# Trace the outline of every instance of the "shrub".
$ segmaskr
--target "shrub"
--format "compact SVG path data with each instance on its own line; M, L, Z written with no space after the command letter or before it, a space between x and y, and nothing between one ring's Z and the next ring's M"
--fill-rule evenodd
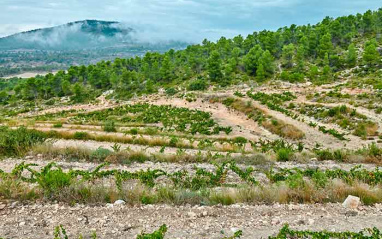
M89 134L86 132L75 132L73 136L73 139L82 140L88 139L89 138Z
M224 99L222 102L224 105L228 106L232 105L232 102L233 104L235 100L234 99L229 97L229 98Z
M242 137L237 137L235 138L234 138L233 142L236 144L240 146L244 146L248 141L246 138Z
M4 155L7 156L19 156L25 153L33 146L39 143L44 142L46 138L46 134L35 130L28 130L27 128L23 127L14 130L7 127L0 127L0 156Z
M289 187L289 188L294 189L301 189L305 187L305 182L302 174L301 173L297 173L289 176L286 181Z
M136 135L138 134L138 129L136 128L132 128L132 130L131 128L129 132L131 133L129 134Z
M174 137L171 137L169 144L171 147L175 147L179 140L177 137L173 136Z
M233 94L236 96L240 97L244 97L245 95L238 91L237 91Z
M106 132L115 132L117 131L115 126L115 122L113 121L107 121L104 123L103 130Z
M317 188L324 188L327 184L329 180L328 179L328 178L325 173L321 171L319 171L315 172L312 176L312 180Z
M51 99L47 101L46 100L45 104L50 106L55 104L55 100L53 99Z
M290 160L293 155L293 151L289 148L280 148L276 153L277 161L285 162Z
M169 89L168 87L165 91L167 95L172 96L176 94L178 92L175 88L171 87Z
M154 233L148 234L147 234L143 232L139 235L138 235L136 239L164 239L165 234L167 231L167 227L164 223L158 230L153 232Z
M207 84L205 80L199 79L197 80L196 80L190 83L188 87L188 90L193 91L197 91L206 90L207 88Z
M90 158L91 160L98 161L102 161L110 155L112 154L112 151L101 147L98 148L94 151L91 153Z
M57 123L53 125L53 128L60 128L64 125L61 123Z
M316 150L315 153L317 157L318 160L321 161L330 160L334 160L334 156L332 152L330 150L324 149L326 150Z
M63 172L61 168L54 169L50 169L52 168L52 164L47 166L37 175L37 176L36 180L39 185L44 191L45 195L50 198L55 196L55 194L58 194L64 188L70 186L72 182L72 178L70 174Z

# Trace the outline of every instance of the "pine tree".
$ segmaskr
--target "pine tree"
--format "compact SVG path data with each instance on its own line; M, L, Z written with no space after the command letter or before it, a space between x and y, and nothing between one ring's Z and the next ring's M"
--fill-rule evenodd
M320 42L318 48L318 53L321 58L323 58L327 55L332 53L333 47L331 34L329 32L321 37Z
M286 68L291 68L293 65L293 60L295 49L295 48L294 44L290 43L292 44L286 45L284 46L282 50L282 58L283 64L285 67Z
M243 60L244 62L245 68L248 74L252 75L256 75L256 73L258 66L260 57L263 55L263 51L260 45L256 45L255 47L251 48Z
M263 66L264 65L260 63L256 72L256 76L259 81L264 81L265 79L265 71Z
M271 76L274 72L275 68L274 64L274 60L271 54L267 49L266 51L264 51L260 59L259 60L259 64L262 64L265 72L265 76Z
M346 62L347 62L348 66L353 67L356 65L357 61L357 51L354 44L353 43L349 45L348 50Z
M377 46L377 42L375 40L371 40L371 41L366 42L363 55L363 59L364 63L370 66L377 64L380 59L380 56L376 46Z
M305 64L304 63L304 59L305 61L304 57L305 53L304 46L302 46L302 45L298 47L296 56L295 61L296 59L296 72L301 73L305 72L304 71Z
M210 56L208 60L207 71L208 69L209 76L211 80L216 82L217 81L223 77L221 67L222 62L220 56L220 55L217 50L213 51L212 51Z
M172 72L172 67L169 56L166 55L163 60L161 66L160 71L161 79L165 81L171 81L173 79Z

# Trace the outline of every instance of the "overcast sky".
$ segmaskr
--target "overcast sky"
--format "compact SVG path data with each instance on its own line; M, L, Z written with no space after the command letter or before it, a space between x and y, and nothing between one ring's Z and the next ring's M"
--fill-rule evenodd
M182 39L197 42L205 38L214 40L223 35L229 37L240 34L245 35L254 31L266 29L274 30L285 25L298 24L317 23L326 16L335 17L363 12L369 9L375 10L382 6L382 0L0 0L0 36L5 36L22 31L45 27L53 26L79 20L91 19L121 21L136 28L145 29L147 37Z

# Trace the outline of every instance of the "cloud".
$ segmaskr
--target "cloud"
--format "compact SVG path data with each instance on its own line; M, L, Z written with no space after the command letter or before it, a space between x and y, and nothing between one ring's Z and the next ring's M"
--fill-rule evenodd
M173 39L177 40L181 39L198 42L205 38L215 40L222 36L231 37L238 34L245 35L257 30L268 29L274 30L285 25L315 23L328 15L332 17L363 12L369 9L376 9L381 6L380 0L260 0L100 0L96 1L88 0L1 0L0 7L3 12L0 16L0 36L11 34L22 30L31 29L35 26L52 26L74 21L88 19L111 20L119 21L138 29L136 37L143 39Z

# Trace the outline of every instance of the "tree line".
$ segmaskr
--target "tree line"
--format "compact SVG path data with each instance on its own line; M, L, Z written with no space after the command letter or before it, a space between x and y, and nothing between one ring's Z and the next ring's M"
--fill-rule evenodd
M376 11L369 10L363 14L358 14L335 18L326 17L323 21L315 25L290 26L281 28L276 31L263 30L249 35L245 38L239 35L231 39L222 37L216 42L205 40L200 44L188 46L185 50L170 50L164 53L148 52L142 57L123 59L118 58L113 61L102 61L94 65L84 66L72 66L66 71L60 71L54 75L50 74L22 80L0 80L0 103L6 103L19 100L49 99L53 97L69 96L73 102L83 102L93 98L107 90L113 90L113 97L124 99L137 95L155 93L160 87L169 88L182 84L190 84L192 89L202 89L211 84L223 86L253 80L260 82L273 79L279 79L291 82L300 82L308 79L314 82L330 82L335 80L335 72L356 67L361 67L368 72L375 72L381 65L382 19L382 8Z

